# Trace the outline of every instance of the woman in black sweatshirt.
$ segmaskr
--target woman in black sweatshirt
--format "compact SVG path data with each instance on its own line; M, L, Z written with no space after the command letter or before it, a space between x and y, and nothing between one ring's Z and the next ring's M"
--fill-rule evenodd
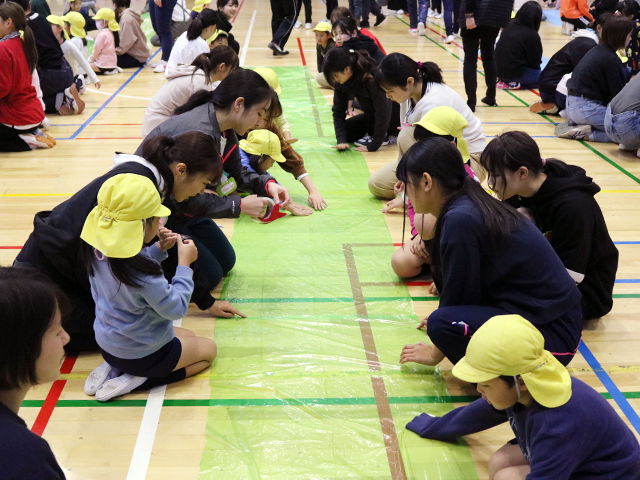
M495 49L497 76L503 82L509 85L509 89L537 89L541 72L540 67L543 50L541 40L538 32L542 16L542 9L537 2L528 1L518 11L514 19L507 28L503 30Z
M585 320L602 317L611 310L613 303L612 295L618 263L618 251L610 237L603 214L594 197L600 190L582 168L554 159L542 159L536 142L525 132L511 131L495 137L483 152L481 163L489 171L489 185L502 200L508 200L513 206L528 209L522 212L531 218L547 238L582 294L582 313Z
M493 198L465 171L463 160L456 146L444 138L429 138L413 145L404 155L397 168L397 179L405 183L405 190L417 214L429 213L437 217L431 254L433 276L440 298L439 306L418 328L425 326L432 345L421 343L405 346L400 362L415 362L435 366L446 356L454 365L463 357L470 338L487 320L498 315L518 314L536 326L545 339L545 348L554 353L560 362L566 365L571 361L581 339L582 319L580 306L581 296L574 282L548 242L535 226L511 207Z
M342 17L335 21L332 26L334 38L337 46L343 46L346 48L354 50L365 50L377 63L381 63L384 59L386 55L378 46L373 39L359 32L356 21L353 17Z
M334 125L338 150L345 150L349 148L349 143L354 141L357 150L365 152L376 152L381 146L389 143L388 136L397 136L399 123L399 105L388 99L384 91L374 79L374 73L378 63L365 51L336 46L326 54L323 70L326 79L335 91L332 110ZM349 100L356 96L364 113L346 119Z
M605 131L604 122L607 106L626 84L627 78L622 62L616 51L625 47L629 43L634 22L628 18L621 16L613 16L603 24L600 44L589 51L576 66L567 84L568 93L567 100L567 111L570 121L558 124L554 133L561 138L601 142L611 142Z

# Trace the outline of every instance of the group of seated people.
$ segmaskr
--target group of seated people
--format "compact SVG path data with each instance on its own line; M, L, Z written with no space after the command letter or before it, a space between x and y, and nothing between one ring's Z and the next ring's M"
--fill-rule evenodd
M493 454L488 467L493 480L599 478L634 480L640 469L640 445L618 414L595 390L569 375L566 369L578 350L585 321L599 319L611 311L619 256L595 196L601 190L583 168L543 156L536 142L525 131L506 132L487 142L481 123L461 96L445 84L442 70L434 63L417 61L401 53L380 54L353 29L352 17L338 13L332 26L337 42L323 57L323 79L335 89L333 113L337 150L373 152L395 140L399 157L370 176L369 189L375 197L389 201L385 209L407 209L413 236L392 255L391 266L401 279L428 273L433 277L432 293L439 295L439 307L418 325L430 340L403 347L399 362L437 366L447 357L459 379L476 385L483 397L440 418L422 414L406 427L426 438L447 440L509 422L517 438ZM188 48L164 69L168 80L149 104L142 126L144 139L134 154L115 154L114 166L51 211L36 214L33 231L11 267L0 269L0 318L7 333L0 338L0 429L25 442L0 442L0 459L18 458L2 471L9 478L65 478L46 442L30 433L16 414L31 385L55 380L65 352L99 351L105 361L86 378L84 393L104 402L135 391L178 382L210 367L218 352L214 341L172 324L186 315L190 303L217 317L245 316L230 303L210 294L235 265L234 249L213 219L238 217L243 213L265 223L278 218L279 209L306 216L327 206L293 146L295 142L278 96L283 90L273 69L242 69L232 47L219 45L188 57ZM36 41L21 3L0 3L0 59L25 64L19 72L29 78L37 62ZM30 148L30 137L40 138L41 113L20 123L0 124L0 143ZM267 171L276 163L307 188L309 207L293 203L287 190ZM187 43L204 39L212 31L205 8L186 30ZM614 16L602 24L602 42L612 42L629 20ZM95 17L113 35L116 20L99 10ZM187 38L195 29L202 31L195 40ZM42 78L58 78L43 68ZM64 38L67 21L57 25ZM354 102L363 113L351 115Z

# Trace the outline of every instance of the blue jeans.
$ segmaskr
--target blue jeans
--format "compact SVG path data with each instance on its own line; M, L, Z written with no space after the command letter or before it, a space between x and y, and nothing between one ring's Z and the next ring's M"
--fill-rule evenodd
M447 36L452 35L458 31L459 25L459 12L460 8L459 3L456 9L454 0L443 0L444 11L443 15L445 26Z
M592 125L593 131L588 140L598 142L607 143L611 142L605 131L604 120L607 107L596 102L582 97L568 95L567 100L567 112L571 121L579 125Z
M171 19L173 10L178 0L162 0L162 7L158 7L153 0L149 0L149 11L153 29L158 35L160 40L162 51L162 60L168 61L173 45L173 40L171 28Z
M609 105L606 110L604 124L606 133L612 141L623 145L629 149L640 149L640 111L630 111L621 113L613 116Z
M541 75L541 70L539 69L526 68L524 73L522 76L515 78L501 78L501 80L508 83L513 82L520 83L522 89L533 89L538 88L540 75Z
M430 3L429 4L429 0L418 0L418 23L421 23L426 24L429 7Z
M512 314L500 308L488 306L452 306L438 308L429 316L427 324L427 333L432 344L438 348L454 365L465 356L466 349L472 336L482 325L495 316ZM582 335L582 316L581 305L579 302L573 309L549 323L535 326L541 333L545 341L544 348L549 351L565 366L573 359Z

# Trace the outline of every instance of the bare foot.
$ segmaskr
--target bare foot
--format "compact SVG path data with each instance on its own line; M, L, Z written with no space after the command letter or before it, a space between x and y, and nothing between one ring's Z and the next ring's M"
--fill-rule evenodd
M295 216L307 216L311 215L314 211L313 209L296 203L291 201L285 209Z
M438 365L445 357L443 353L438 349L435 346L429 345L423 342L418 342L417 344L411 345L406 345L403 349L401 354L400 363L403 364L409 362L413 362L425 365L434 366Z
M75 101L78 108L77 113L78 114L82 113L85 107L85 103L80 97L80 95L74 82L70 88L70 92L74 98Z

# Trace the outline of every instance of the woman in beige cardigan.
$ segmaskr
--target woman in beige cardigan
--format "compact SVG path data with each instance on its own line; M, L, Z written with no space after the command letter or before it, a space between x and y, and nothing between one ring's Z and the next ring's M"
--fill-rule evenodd
M232 71L238 68L239 62L237 54L228 46L220 45L215 47L208 53L201 54L189 65L180 65L170 71L166 82L154 96L146 109L140 134L145 137L156 127L171 117L177 107L184 105L191 96L199 90L214 90L220 82Z
M141 28L142 20L139 12L130 9L130 0L113 0L116 16L116 20L120 27L119 35L120 39L119 45L116 49L118 67L123 68L138 68L144 65L152 54L147 46L147 38Z

